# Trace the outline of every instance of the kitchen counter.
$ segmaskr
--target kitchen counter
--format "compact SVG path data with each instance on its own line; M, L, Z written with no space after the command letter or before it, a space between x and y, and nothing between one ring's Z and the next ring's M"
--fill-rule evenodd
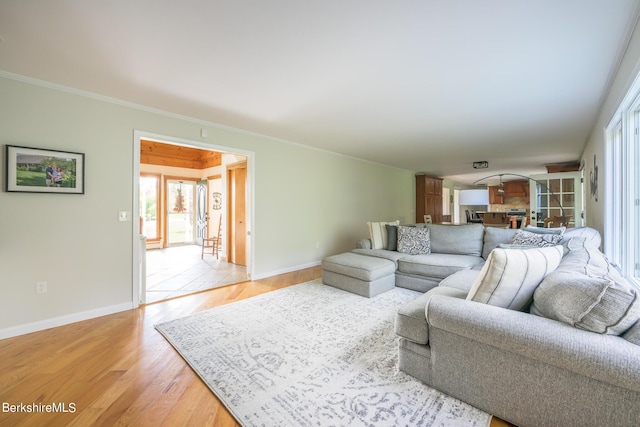
M475 212L483 219L483 223L488 225L491 224L502 224L506 225L509 224L509 215L505 212Z

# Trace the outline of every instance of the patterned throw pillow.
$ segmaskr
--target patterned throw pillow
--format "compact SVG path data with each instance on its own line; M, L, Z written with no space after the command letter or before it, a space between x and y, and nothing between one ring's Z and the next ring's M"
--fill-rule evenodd
M398 226L398 252L414 255L421 254L431 254L430 243L430 232L429 228L423 227L418 227Z
M540 234L534 233L524 230L518 230L512 239L511 244L517 245L521 245L539 247L544 247L555 246L559 244L562 240L562 235L558 234Z

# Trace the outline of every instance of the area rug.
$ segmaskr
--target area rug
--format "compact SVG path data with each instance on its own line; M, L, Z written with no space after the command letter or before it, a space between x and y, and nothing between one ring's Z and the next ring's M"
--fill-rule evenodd
M372 298L366 298L324 285L318 279L156 325L157 330L168 340L243 426L489 426L490 415L431 388L397 369L397 338L393 330L393 319L398 308L421 294L406 289L396 288Z

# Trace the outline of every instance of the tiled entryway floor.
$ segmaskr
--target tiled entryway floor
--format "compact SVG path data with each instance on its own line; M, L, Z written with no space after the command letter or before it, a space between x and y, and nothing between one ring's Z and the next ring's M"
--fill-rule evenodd
M209 253L204 255L204 259L201 259L201 247L197 245L187 245L161 249L151 249L146 252L146 303L151 303L204 290L240 282L247 280L246 267L224 262Z

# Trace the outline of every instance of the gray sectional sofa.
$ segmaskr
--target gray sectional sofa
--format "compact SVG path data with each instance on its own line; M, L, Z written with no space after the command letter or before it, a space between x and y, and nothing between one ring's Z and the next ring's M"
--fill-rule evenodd
M435 388L519 426L640 426L640 297L635 287L619 276L599 250L600 237L596 230L587 228L569 229L560 237L552 236L557 247L532 250L521 245L513 246L516 230L485 227L476 224L460 226L429 225L431 254L410 255L387 249L372 249L370 239L361 240L350 254L383 259L395 266L395 285L425 293L400 309L395 319L395 329L399 339L399 368ZM536 234L550 231L536 229Z

